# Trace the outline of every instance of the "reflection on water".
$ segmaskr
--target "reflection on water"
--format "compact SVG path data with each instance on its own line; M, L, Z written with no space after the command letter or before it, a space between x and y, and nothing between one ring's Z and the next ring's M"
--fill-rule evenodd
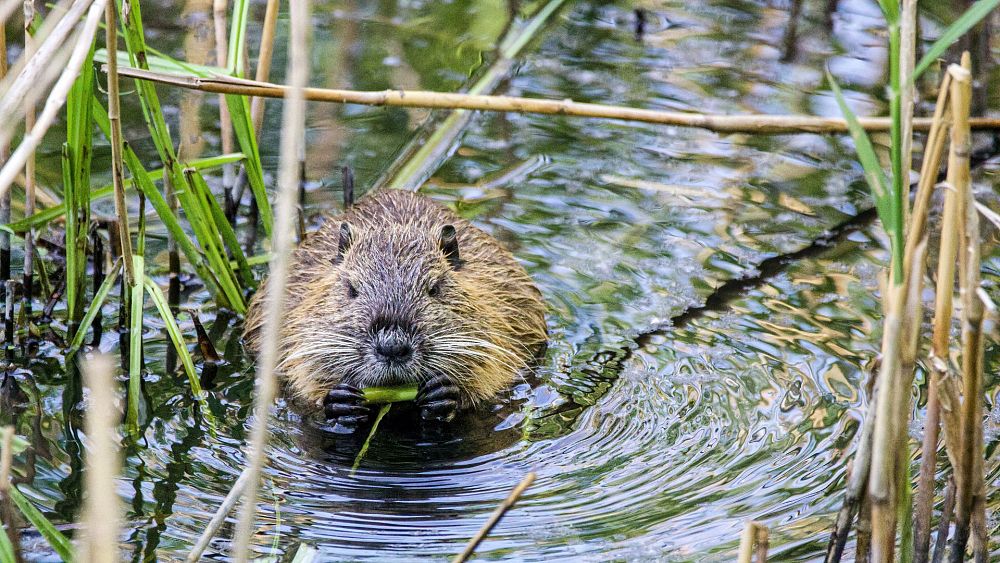
M286 552L305 541L334 561L453 556L528 470L539 478L478 551L483 558L519 560L731 560L743 525L752 518L769 526L774 559L809 560L822 553L839 501L854 435L867 400L865 367L878 350L878 274L885 257L876 229L847 230L824 252L795 253L870 206L847 140L816 135L758 137L560 117L478 115L455 151L425 189L509 245L532 273L547 299L552 342L535 384L518 387L515 405L469 418L457 433L429 434L414 430L403 412L391 413L356 472L350 471L358 447L278 405L263 486L257 543L261 552ZM877 7L854 0L841 2L831 32L807 2L795 55L783 63L786 10L752 3L576 2L564 11L501 88L508 94L695 111L837 114L820 80L827 60L859 110L880 112L884 55ZM204 292L188 290L185 308L197 310L228 362L213 382L209 404L221 427L212 435L184 391L184 378L164 370L166 344L156 320L149 322L144 440L128 449L119 491L128 502L128 545L134 559L180 557L199 534L245 464L241 448L248 426L252 369L230 324L203 305ZM493 56L490 49L507 24L507 5L480 1L368 2L320 1L315 14L314 84L327 87L460 89ZM26 398L2 410L36 446L27 493L59 521L72 521L80 502L79 378L66 371L54 345L47 344L18 380ZM336 206L339 165L353 165L361 187L375 180L427 115L424 111L310 104L308 210L320 213ZM153 43L177 57L194 58L199 37L184 37L165 14L183 9L189 26L202 24L211 49L210 2L164 2L163 16L147 9ZM201 116L178 129L192 152L219 153L215 97L193 98L163 88L160 93L184 114ZM267 171L276 169L280 110L270 103L262 145ZM154 156L136 112L125 128L131 144ZM993 237L984 277L993 293L1000 278L1000 257ZM725 281L759 275L762 280L734 285L723 300L712 295ZM980 169L984 197L997 182L997 166ZM636 5L646 9L642 40L633 31ZM997 347L987 351L988 373L997 371ZM118 336L106 334L102 348L112 350ZM989 409L997 404L996 384L989 386ZM765 262L789 252L799 260ZM986 439L996 448L995 424Z

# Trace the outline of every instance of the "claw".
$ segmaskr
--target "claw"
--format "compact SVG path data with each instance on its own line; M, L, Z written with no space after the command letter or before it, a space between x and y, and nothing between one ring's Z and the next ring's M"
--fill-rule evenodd
M327 419L348 428L354 427L368 420L370 412L369 407L364 404L364 396L360 389L349 384L341 383L328 392L323 401L324 409Z
M437 376L421 383L415 402L421 411L421 418L425 421L446 423L452 421L457 414L460 397L460 389L453 384L451 380L444 376Z

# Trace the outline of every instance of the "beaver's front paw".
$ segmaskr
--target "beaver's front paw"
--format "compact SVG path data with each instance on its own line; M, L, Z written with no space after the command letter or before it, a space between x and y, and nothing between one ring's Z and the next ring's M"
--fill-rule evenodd
M416 399L416 404L420 409L422 419L426 421L441 422L450 422L457 415L460 396L460 390L447 377L439 375L421 383L419 387Z
M324 400L324 409L327 419L347 428L353 428L368 420L370 412L369 407L364 403L365 399L364 395L360 389L347 383L340 383L328 392Z

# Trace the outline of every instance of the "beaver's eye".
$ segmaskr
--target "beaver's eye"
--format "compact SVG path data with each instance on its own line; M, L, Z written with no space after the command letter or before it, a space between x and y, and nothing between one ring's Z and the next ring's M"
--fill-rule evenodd
M440 297L442 290L443 280L439 280L431 285L428 289L428 295L431 297Z
M356 298L358 295L358 291L350 281L347 281L346 284L348 297L352 299Z

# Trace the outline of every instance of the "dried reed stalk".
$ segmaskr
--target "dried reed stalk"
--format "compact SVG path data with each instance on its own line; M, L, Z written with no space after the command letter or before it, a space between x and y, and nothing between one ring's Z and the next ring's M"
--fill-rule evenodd
M851 472L846 488L844 504L838 514L838 518L828 546L825 563L840 562L847 541L852 521L867 497L867 488L871 464L872 436L874 432L875 422L874 410L875 406L874 402L869 405L868 411L863 418L858 448L854 456ZM872 396L877 397L879 392L878 369L872 372L876 380L873 386Z
M474 552L477 547L504 515L517 501L526 489L533 483L536 478L536 473L533 471L527 474L514 488L501 504L497 507L477 533L468 543L465 547L462 552L452 559L452 563L462 563L468 560Z
M0 287L4 290L0 295L5 291L5 283L10 277L10 248L11 234L5 230L0 232ZM0 83L6 78L8 70L6 35L5 26L0 26ZM0 196L0 223L9 224L11 220L11 195L8 191ZM9 156L9 142L2 142L0 146L0 168L5 164ZM17 2L9 0L2 9L6 10L7 5L16 6ZM5 14L1 21L5 22L10 13L0 12L0 16Z
M768 529L763 523L752 521L747 523L742 534L737 559L737 563L752 563L756 555L756 563L766 563L769 544L769 533Z
M213 14L215 37L216 63L220 68L227 68L228 42L226 25L228 8L228 0L213 0ZM220 134L223 153L229 154L233 152L233 127L224 95L220 94L218 98L220 121ZM226 190L231 190L233 183L233 167L230 163L223 167L224 177L223 184Z
M49 82L46 78L54 70L61 68L53 64L58 60L63 44L71 34L82 16L96 0L76 0L47 33L40 33L44 38L31 57L22 58L0 86L0 115L8 116L16 114L23 107L25 98L34 91L44 90ZM16 120L0 125L0 144L8 142L13 134ZM56 10L52 11L54 18Z
M22 281L22 291L23 301L22 308L25 313L25 322L30 323L29 317L33 292L33 271L35 250L34 246L34 228L29 228L24 234L24 247ZM24 214L27 218L34 214L36 205L36 161L34 151L26 156L24 169L25 187ZM25 49L24 56L29 57L33 55L36 48L33 32L33 28L35 24L35 9L34 0L24 0L24 33ZM25 130L30 130L34 127L36 119L36 108L34 96L25 97L24 118Z
M963 66L951 65L948 70L952 77L953 116L952 139L953 153L957 166L955 182L951 185L958 194L962 239L959 256L960 290L962 305L962 399L960 424L959 465L956 469L956 517L955 538L951 554L951 562L964 561L973 513L985 505L982 497L983 465L982 418L983 340L982 327L984 307L979 295L981 261L978 218L969 177L969 154L971 147L971 138L967 121L971 104L972 88L971 73L966 65L968 58L967 53L963 58Z
M107 0L86 0L90 7L83 26L77 35L76 41L68 62L51 91L34 127L25 134L20 144L0 171L0 196L6 193L31 154L33 154L44 134L52 124L57 116L59 109L63 106L88 54L102 16ZM9 99L5 96L0 102L0 115L11 115L2 112L2 108ZM38 58L39 53L46 46L44 42L32 58ZM0 144L7 141L10 137L0 137Z
M268 0L265 13L259 55L254 79L259 82L266 82L269 78L272 59L274 41L280 4L280 0ZM254 130L259 133L261 131L264 114L264 97L254 97L251 101L251 113Z
M845 119L804 116L774 115L721 115L674 112L575 102L569 99L560 101L518 97L396 90L378 91L360 91L314 88L305 88L305 98L310 101L367 105L443 109L459 109L601 118L705 129L721 133L780 134L803 132L824 133L847 133L847 125ZM120 69L120 75L173 86L210 92L274 98L282 98L288 96L289 86L222 76L207 78L178 75L125 67ZM861 125L868 131L888 131L891 125L889 118L859 118ZM1000 129L1000 118L973 118L969 124L975 129ZM928 131L933 124L930 118L913 119L913 130Z
M128 213L125 197L123 156L124 143L121 126L117 52L117 23L116 8L113 2L107 2L105 9L106 48L109 54L107 68L108 117L110 125L112 158L112 169L115 209L118 222L119 242L124 263L125 279L130 288L137 282L132 256L132 249Z
M291 86L284 106L279 177L279 190L273 239L273 250L262 340L257 369L257 393L255 399L255 421L248 450L250 472L235 538L234 557L237 562L247 562L255 517L259 475L264 462L268 431L270 410L276 394L275 370L288 271L288 257L293 247L298 181L298 161L305 144L305 104L304 90L308 83L309 69L310 0L300 0L290 3L291 28L289 35L289 51L288 74Z
M932 352L928 364L928 390L916 511L914 542L914 562L926 563L930 552L930 538L941 409L942 392L950 414L958 403L957 395L944 381L948 374L947 367L954 286L954 274L957 249L957 210L956 195L953 189L946 189L936 279L935 311L933 325ZM937 172L945 138L944 125L936 130L939 135L928 139L928 149L921 172L920 183L914 207L912 230L923 230L932 191L930 187ZM945 124L947 114L943 108L950 103L948 96L951 86L951 75L945 72L935 111L935 120ZM911 256L911 243L916 237L910 237L907 242L907 257ZM956 169L949 167L949 175L953 175Z
M970 263L969 249L974 240L978 255L978 231L969 237L968 225L972 203L969 178L969 153L971 142L967 121L972 97L972 74L965 66L951 65L947 70L952 77L951 98L953 123L951 132L952 158L948 163L949 181L957 196L957 207L959 243L959 284L962 301L962 403L960 409L959 427L961 433L957 444L955 474L955 541L952 546L951 561L956 562L965 560L965 548L969 538L969 525L972 513L972 497L975 486L974 472L976 467L975 428L981 424L980 419L975 417L979 400L979 376L968 369L975 344L972 330L974 301L978 303L971 288L978 287L979 260L976 255L974 276L968 272ZM972 211L972 219L976 220L976 213Z
M89 390L89 402L85 419L85 431L90 443L86 456L85 488L86 494L83 512L83 524L85 531L81 561L100 563L110 563L119 560L118 550L121 508L115 485L115 481L120 469L118 441L115 430L122 415L115 404L117 386L114 377L112 360L102 355L96 355L82 365L85 383Z
M227 517L244 493L250 476L249 468L243 471L228 493L205 529L200 536L185 560L189 563L195 563L201 560L203 553L224 523Z

